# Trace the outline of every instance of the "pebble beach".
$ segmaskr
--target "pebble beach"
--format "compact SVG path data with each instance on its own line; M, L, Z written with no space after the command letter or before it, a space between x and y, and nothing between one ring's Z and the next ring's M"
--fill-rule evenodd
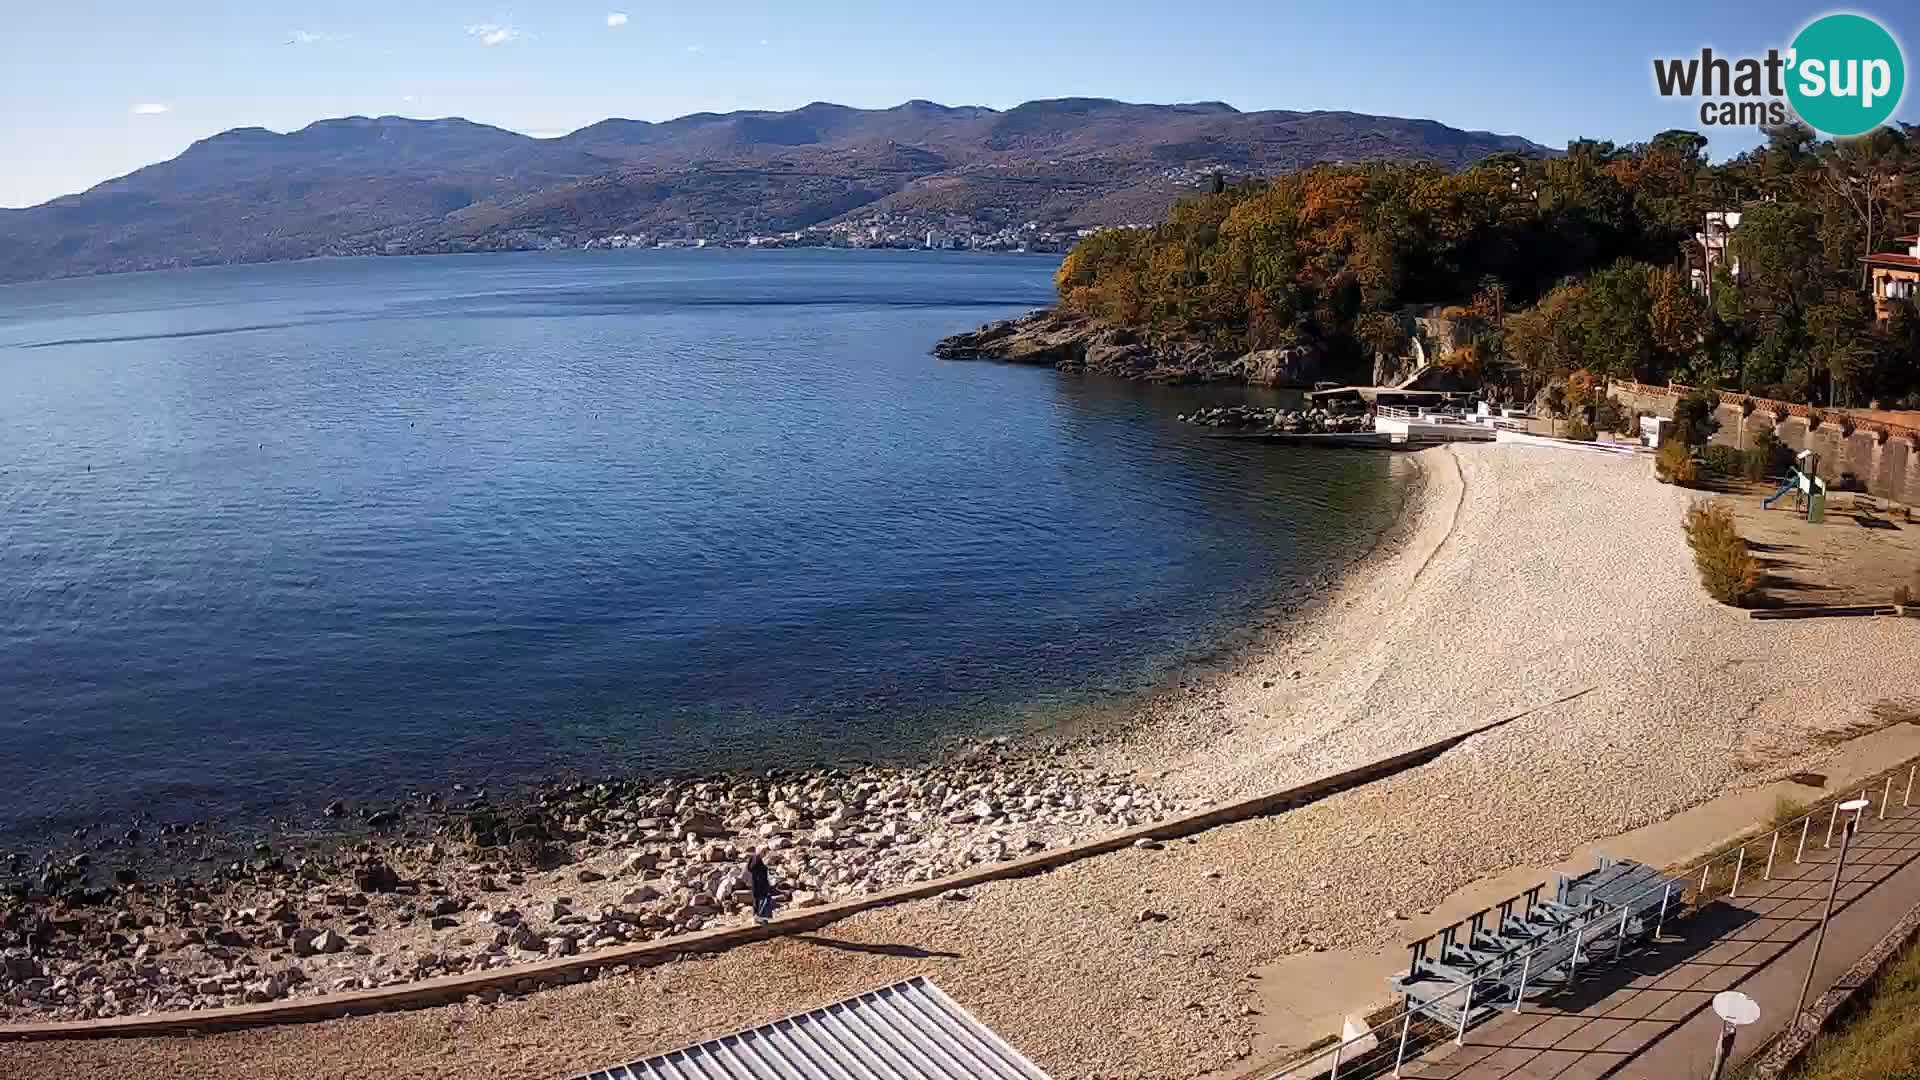
M0 1044L0 1074L55 1078L112 1071L143 1076L561 1076L655 1053L924 973L1057 1078L1228 1075L1251 1054L1259 967L1306 950L1378 947L1395 939L1395 913L1421 910L1475 879L1657 820L1726 791L1811 766L1839 732L1859 729L1882 701L1916 705L1912 666L1888 658L1920 656L1920 622L1892 619L1756 623L1699 590L1679 525L1692 493L1656 484L1644 460L1529 446L1479 445L1424 451L1402 520L1329 594L1264 626L1255 641L1099 736L1038 748L987 747L916 770L799 774L741 783L569 791L540 824L557 865L499 866L473 857L456 836L424 834L342 852L323 866L231 882L199 899L173 894L118 929L127 956L17 956L0 999L0 1020L49 1019L266 1000L502 964L749 919L735 868L748 848L766 849L794 907L890 887L1271 791L1513 717L1429 764L1289 812L1214 829L1158 849L1128 849L1038 875L864 913L819 931L529 994L401 1013L195 1038ZM143 978L103 1010L98 985Z

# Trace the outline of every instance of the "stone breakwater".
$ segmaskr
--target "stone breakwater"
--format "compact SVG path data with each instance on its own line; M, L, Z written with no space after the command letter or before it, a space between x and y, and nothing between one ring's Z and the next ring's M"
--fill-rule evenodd
M1305 345L1238 353L1197 342L1158 339L1129 327L1118 327L1055 309L1042 309L1016 319L993 322L978 329L942 338L931 350L936 357L956 360L987 359L1052 366L1062 371L1089 372L1131 379L1171 383L1238 382L1260 385L1309 385L1324 374L1323 354Z
M1249 432L1269 431L1296 434L1316 434L1369 432L1373 430L1371 418L1363 413L1344 414L1322 409L1291 410L1278 408L1243 405L1203 408L1177 417L1180 421L1198 426Z
M18 885L0 905L0 1020L84 1019L264 1002L386 986L682 934L752 918L746 859L763 850L777 890L794 909L864 895L1193 811L1203 803L1166 797L1131 779L987 744L947 761L908 768L831 769L655 783L614 782L556 787L517 807L496 806L481 798L453 807L440 800L368 814L396 834L278 851L267 843L206 877L143 882L125 869L100 886L88 855L48 861L33 889Z

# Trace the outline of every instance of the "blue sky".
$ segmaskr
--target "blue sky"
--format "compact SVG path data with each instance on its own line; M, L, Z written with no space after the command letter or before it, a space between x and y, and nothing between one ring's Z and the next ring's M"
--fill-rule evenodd
M1341 109L1435 119L1456 126L1519 134L1553 146L1579 135L1635 141L1667 127L1699 128L1694 105L1657 98L1650 75L1652 57L1695 55L1703 44L1739 56L1786 44L1808 19L1838 9L1879 17L1919 59L1920 5L1882 2L1846 7L1760 0L1738 3L1389 2L978 0L957 4L890 2L642 4L639 0L497 4L490 0L339 0L326 4L11 0L0 46L0 206L30 205L177 154L194 140L239 125L291 130L319 118L346 115L458 116L534 134L558 134L608 116L658 120L701 110L792 107L817 99L875 108L913 98L1005 108L1031 98L1086 95L1159 102L1220 99L1243 109ZM1741 129L1714 138L1716 157L1745 149L1758 135ZM1920 123L1920 94L1909 94L1896 116Z

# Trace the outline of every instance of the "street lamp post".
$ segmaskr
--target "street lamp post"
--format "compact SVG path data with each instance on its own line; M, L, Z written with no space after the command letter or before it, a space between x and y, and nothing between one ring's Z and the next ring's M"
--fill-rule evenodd
M1718 1040L1710 1076L1711 1080L1721 1080L1725 1069L1729 1063L1738 1028L1754 1023L1759 1018L1759 1007L1749 996L1737 991L1725 991L1716 995L1712 1003L1714 1011L1723 1020L1723 1027Z
M1842 832L1842 845L1835 863L1825 907L1792 1021L1792 1025L1797 1025L1811 987L1836 899L1838 887L1849 850L1851 838L1858 825L1860 813L1870 805L1867 799L1859 798L1838 804L1836 812L1844 811L1851 814Z

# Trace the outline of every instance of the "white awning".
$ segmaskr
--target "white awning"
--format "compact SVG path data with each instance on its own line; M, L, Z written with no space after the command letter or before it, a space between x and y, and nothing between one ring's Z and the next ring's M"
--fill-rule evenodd
M585 1074L580 1080L929 1080L1048 1080L1045 1074L926 978L918 977L802 1014L633 1063Z

